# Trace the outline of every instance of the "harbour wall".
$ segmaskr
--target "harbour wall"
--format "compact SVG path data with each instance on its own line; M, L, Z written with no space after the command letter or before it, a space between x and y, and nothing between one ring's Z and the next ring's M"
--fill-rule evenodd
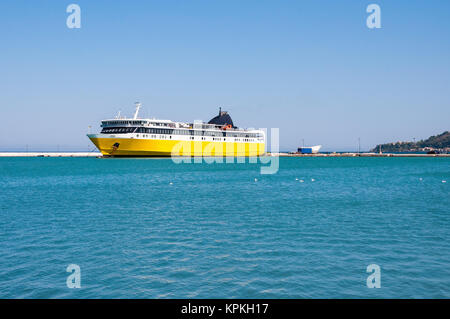
M418 154L396 153L354 153L348 152L350 153L321 153L311 154L289 153L267 153L268 156L291 157L450 157L450 154Z
M388 153L381 153L383 154L375 153L325 153L309 154L287 153L266 153L265 156L292 157L450 157L450 154L410 154ZM102 154L99 152L0 152L0 157L102 157Z
M101 157L102 155L101 153L97 152L0 152L0 157Z

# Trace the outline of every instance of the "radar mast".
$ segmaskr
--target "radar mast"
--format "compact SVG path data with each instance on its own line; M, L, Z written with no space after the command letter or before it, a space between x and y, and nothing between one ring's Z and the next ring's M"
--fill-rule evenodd
M135 102L136 108L135 113L133 119L137 119L139 111L141 107L141 103L139 102Z

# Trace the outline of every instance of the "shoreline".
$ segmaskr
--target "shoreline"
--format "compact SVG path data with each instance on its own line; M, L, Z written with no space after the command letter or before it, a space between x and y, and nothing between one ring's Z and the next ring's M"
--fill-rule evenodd
M102 154L99 152L0 152L0 157L102 157Z
M413 154L391 153L381 153L383 154L375 153L327 153L307 154L285 153L267 153L262 156L283 157L450 157L450 154ZM0 157L75 157L79 158L84 157L105 157L99 152L0 152Z
M402 153L364 153L351 152L347 153L326 153L308 154L286 153L267 153L268 156L289 157L450 157L450 154L424 154Z

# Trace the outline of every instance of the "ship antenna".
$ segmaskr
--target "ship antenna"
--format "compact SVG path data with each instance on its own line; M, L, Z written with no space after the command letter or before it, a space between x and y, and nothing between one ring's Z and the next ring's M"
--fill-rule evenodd
M133 119L137 119L138 114L141 106L141 103L137 102L135 102L136 108L136 109Z

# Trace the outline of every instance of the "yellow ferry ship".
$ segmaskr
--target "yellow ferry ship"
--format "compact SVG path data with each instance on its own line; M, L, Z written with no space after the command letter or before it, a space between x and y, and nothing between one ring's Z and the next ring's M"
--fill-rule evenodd
M231 118L227 112L219 110L219 114L207 123L197 122L192 123L174 122L169 120L151 119L141 119L137 117L142 104L137 102L133 119L118 116L114 119L102 120L101 125L102 129L99 134L87 134L90 139L104 156L213 156L259 156L265 153L265 134L264 130L244 129L235 127Z

